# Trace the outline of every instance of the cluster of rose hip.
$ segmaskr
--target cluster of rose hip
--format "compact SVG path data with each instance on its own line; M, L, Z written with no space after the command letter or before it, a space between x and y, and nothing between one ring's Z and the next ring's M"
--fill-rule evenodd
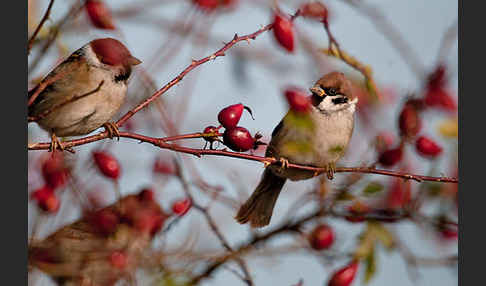
M31 193L31 199L35 201L38 207L43 211L47 213L56 213L59 209L60 205L60 201L56 192L64 187L70 178L71 174L71 169L66 162L63 154L59 152L54 152L47 157L42 159L41 165L41 170L44 183L42 187L35 190ZM101 174L105 177L111 180L117 184L119 178L121 173L121 168L117 159L108 152L99 150L92 153L93 162ZM183 198L173 202L172 207L172 213L177 216L181 216L187 213L192 205L192 201L188 198ZM176 173L170 163L157 160L154 165L154 173L166 175L173 175ZM146 188L141 191L140 196L144 198L149 198L154 199L153 190ZM104 218L105 214L99 214L103 217L99 219L103 225L110 225L109 221L113 221L112 215L108 215L108 218ZM154 223L160 220L157 216L153 216ZM107 232L112 228L107 226ZM96 202L92 202L94 203L96 208Z
M258 133L252 136L249 131L245 128L237 125L242 115L243 110L247 110L253 118L252 112L250 108L240 103L238 104L231 105L221 110L218 114L218 120L221 125L219 127L211 126L206 127L203 131L205 140L210 143L210 148L213 149L213 143L217 141L222 143L233 151L240 152L244 152L252 149L255 150L261 145L265 145L266 144L258 140L263 136ZM222 142L219 138L221 134L218 132L223 126L225 129Z
M400 162L403 156L403 151L404 141L411 141L415 140L415 147L418 154L425 158L433 159L439 156L443 151L442 147L429 137L424 135L418 136L422 128L421 113L428 108L432 108L448 112L457 112L457 106L448 90L445 87L447 82L446 77L446 72L444 66L439 66L429 77L427 83L425 93L422 98L411 98L407 100L401 110L398 120L398 124L403 140L398 147L388 149L383 151L380 155L378 160L380 164L387 167L391 167Z

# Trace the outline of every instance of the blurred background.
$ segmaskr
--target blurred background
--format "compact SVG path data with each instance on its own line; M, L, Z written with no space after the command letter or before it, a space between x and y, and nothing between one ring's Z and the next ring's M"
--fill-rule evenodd
M440 66L444 67L447 95L457 104L458 78L457 27L458 1L372 1L329 0L321 3L327 6L329 26L341 49L371 68L377 95L370 94L360 73L338 59L326 56L321 50L328 48L328 39L322 24L312 19L300 17L294 21L295 50L292 54L281 47L271 31L263 33L253 41L238 43L221 57L197 67L158 100L131 118L121 129L155 137L200 132L208 125L218 125L217 114L223 107L241 102L252 109L255 120L244 112L239 124L253 133L262 133L264 143L289 108L282 92L291 85L306 90L323 74L337 69L352 78L360 98L354 132L346 157L337 166L363 166L373 164L383 149L396 147L400 142L399 115L407 96L426 97L428 78ZM93 23L84 7L76 10L79 1L55 1L49 19L40 32L29 56L29 89L69 54L95 38L113 37L123 42L142 63L130 78L128 98L115 120L174 78L195 59L206 57L231 40L236 32L240 36L256 31L272 21L276 2L283 12L293 14L305 1L242 0L210 10L192 1L172 0L102 1L109 9L116 29L108 30ZM253 235L248 226L237 224L233 218L239 205L248 197L258 183L264 167L260 163L232 158L212 156L196 157L159 149L149 144L121 137L120 141L106 140L75 147L76 154L64 152L64 159L69 166L79 192L91 202L103 207L115 202L114 184L97 170L92 159L92 150L104 150L117 158L122 169L118 182L122 195L137 193L144 188L151 188L163 210L170 214L173 202L185 198L182 183L174 174L174 158L180 162L194 198L201 205L207 206L218 227L233 247L246 242ZM244 257L255 285L310 285L325 285L333 272L347 263L345 255L356 248L358 237L365 229L367 223L352 223L341 218L324 217L305 226L304 232L311 230L313 225L324 222L333 227L336 239L331 249L324 252L313 251L302 238L286 235L276 237ZM414 263L406 254L410 252L419 257L439 258L457 254L457 235L448 235L421 222L403 220L385 225L406 247L406 252L377 246L375 256L376 268L367 285L457 285L457 264ZM169 231L154 237L151 248L167 257L168 268L199 272L203 270L209 256L223 252L221 245L199 211L192 209L174 223ZM441 155L433 159L419 155L413 141L405 146L403 160L389 169L433 176L457 176L457 108L442 108L438 106L421 113L422 127L419 135L426 135L443 148ZM294 205L303 195L324 188L329 192L339 189L350 176L339 172L333 181L323 182L319 178L300 182L287 182L277 203L270 226L258 231L264 233L278 227L292 216L304 215L317 207L316 200ZM59 192L60 209L50 215L38 208L34 200L29 201L29 236L41 240L61 227L79 219L83 212L70 183ZM457 185L418 183L414 181L410 185L413 197L426 192L422 212L429 218L445 217L457 223ZM349 203L359 200L372 205L385 199L395 178L365 174L351 187L356 196ZM45 151L29 151L29 193L45 185L41 168L49 154ZM200 285L246 285L241 279L227 268L222 268ZM136 272L137 285L169 285L166 270L156 270ZM34 32L50 1L29 0L29 36ZM33 123L28 126L29 142L49 142L49 135ZM43 273L33 269L29 274L30 285L52 285L52 281ZM371 181L384 187L379 194L361 198L360 193ZM177 142L185 146L202 149L205 143L202 138ZM366 267L360 267L353 285L364 285ZM47 50L42 50L57 27L59 32ZM264 147L252 152L263 156ZM228 268L239 269L233 261ZM199 262L185 265L186 259ZM185 252L190 258L176 256Z

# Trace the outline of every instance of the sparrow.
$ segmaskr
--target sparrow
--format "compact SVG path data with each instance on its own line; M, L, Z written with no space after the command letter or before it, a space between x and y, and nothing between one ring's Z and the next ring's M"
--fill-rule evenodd
M28 267L40 270L51 277L58 285L69 286L77 285L104 286L117 285L118 280L130 280L136 271L146 260L146 255L155 236L161 229L168 215L164 213L157 201L143 197L142 193L124 196L119 202L100 209L91 210L78 220L62 227L41 240L32 239L28 246ZM120 253L123 257L116 256Z
M135 58L121 42L112 38L102 38L91 41L74 52L56 67L34 88L28 93L29 103L28 110L29 122L35 121L43 129L51 133L51 152L57 148L63 149L57 137L85 135L102 126L108 131L110 138L118 135L117 125L108 121L115 115L122 105L126 96L128 80L132 71L132 67L141 63L139 59Z
M282 162L281 166L273 164L267 166L256 188L250 197L240 208L235 218L241 225L249 222L252 227L262 227L269 224L276 201L287 179L294 181L309 179L317 174L312 171L292 168L288 168L288 163L317 167L326 168L328 178L332 179L335 168L335 163L344 155L353 132L354 126L354 115L358 98L352 93L351 82L340 72L331 72L320 78L310 89L311 93L311 107L304 120L304 125L296 123L295 114L290 110L272 132L272 138L266 149L266 157L272 157Z

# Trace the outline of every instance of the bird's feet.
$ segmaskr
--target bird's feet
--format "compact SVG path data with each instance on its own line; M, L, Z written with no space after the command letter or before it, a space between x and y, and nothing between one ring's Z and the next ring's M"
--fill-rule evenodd
M287 169L289 166L289 162L288 160L284 158L280 158L279 161L281 164L281 168L283 169Z
M329 163L327 166L326 170L327 176L328 179L331 180L333 179L336 167L335 168L335 163Z
M107 122L102 125L105 129L105 130L108 134L108 136L111 140L112 139L115 137L117 137L118 141L120 137L119 129L118 131L118 126L113 122Z
M64 147L58 137L53 133L51 135L51 141L49 149L49 152L53 152L58 149L61 149L59 150L64 151Z
M270 157L271 161L264 161L264 166L265 168L272 164L273 163L280 162L281 166L279 166L283 169L285 169L289 167L289 161L287 159L283 158L281 158L278 160L274 157Z

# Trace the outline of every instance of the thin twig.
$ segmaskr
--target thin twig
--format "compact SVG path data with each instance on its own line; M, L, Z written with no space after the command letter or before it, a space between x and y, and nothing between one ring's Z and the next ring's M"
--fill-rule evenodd
M28 51L27 49L28 54L29 54L35 39L44 24L49 17L51 10L52 7L54 3L54 0L51 0L45 13L39 24L29 40L28 45Z
M65 17L61 19L57 25L53 27L50 36L46 42L42 47L37 57L33 60L31 64L28 68L28 71L31 72L36 68L47 51L54 42L63 26L72 18L75 18L80 11L82 11L83 5L84 5L82 1L77 1L71 8L65 16Z

